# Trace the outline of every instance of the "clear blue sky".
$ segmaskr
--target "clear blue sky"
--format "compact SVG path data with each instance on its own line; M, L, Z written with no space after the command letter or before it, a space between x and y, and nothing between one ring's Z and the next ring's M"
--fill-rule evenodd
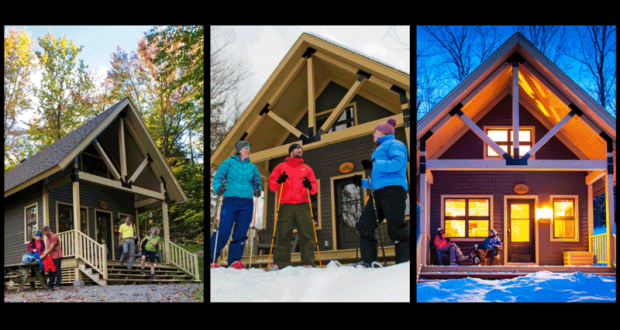
M48 30L57 38L64 37L74 42L78 47L83 46L82 52L78 55L78 59L82 59L86 65L88 65L90 70L96 71L102 67L110 68L110 54L116 50L117 45L129 52L137 49L138 40L154 26L25 26L26 30L30 37L36 44L39 37L44 36ZM19 25L15 26L18 30L22 30L23 26ZM5 32L12 26L4 26Z

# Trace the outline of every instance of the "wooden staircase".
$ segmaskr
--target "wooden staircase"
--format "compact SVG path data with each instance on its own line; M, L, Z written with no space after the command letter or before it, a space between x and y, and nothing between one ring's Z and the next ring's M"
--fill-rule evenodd
M157 264L155 267L155 279L151 279L150 268L150 264L147 260L145 264L144 274L140 274L141 267L140 262L140 258L137 256L132 268L131 270L127 269L127 261L121 266L119 261L108 261L108 275L107 284L112 285L154 284L188 283L200 283L200 281L195 280L194 276L190 275L171 264Z

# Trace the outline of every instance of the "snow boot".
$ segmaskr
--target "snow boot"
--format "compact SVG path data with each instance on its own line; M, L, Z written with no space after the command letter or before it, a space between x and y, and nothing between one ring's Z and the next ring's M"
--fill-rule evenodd
M272 271L276 271L280 270L279 266L275 264L270 264L268 268L268 269L265 270L270 272Z
M383 268L383 266L379 263L376 261L371 262L373 263L369 263L362 261L357 263L351 264L351 266L358 268L358 267L367 268Z
M239 260L237 260L229 266L229 268L240 269L246 269L246 266Z
M219 268L219 265L216 263L211 263L210 269L211 268Z

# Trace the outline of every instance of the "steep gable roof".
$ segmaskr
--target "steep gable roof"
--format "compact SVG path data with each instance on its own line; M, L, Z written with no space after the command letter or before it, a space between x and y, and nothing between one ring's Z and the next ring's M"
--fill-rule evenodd
M39 152L4 174L4 196L6 197L69 166L77 155L83 151L121 112L126 110L127 119L133 130L138 136L139 142L153 158L152 167L164 178L169 197L173 205L185 202L187 198L164 158L152 139L140 117L129 98L126 98L101 113L91 120Z
M409 100L410 94L410 78L409 74L321 37L310 34L303 33L289 51L211 156L210 166L215 169L234 152L234 143L241 139L251 142L253 153L279 146L289 133L281 124L263 116L267 103L271 111L287 123L294 127L307 112L308 96L308 78L306 60L303 56L309 51L314 50L314 81L315 97L318 97L322 89L332 80L348 89L358 78L358 69L371 75L368 83L364 84L358 93L364 97L370 97L381 106L394 113L402 113L399 96L389 89L394 85L404 90Z
M420 139L431 130L433 134L426 144L426 159L435 158L445 149L444 145L453 139L455 135L468 129L458 116L450 117L448 113L457 105L462 104L461 111L474 122L483 116L493 103L508 94L512 94L512 66L506 61L517 52L525 61L519 68L519 102L542 123L549 128L553 127L571 111L570 104L574 105L583 112L583 116L570 120L555 135L582 159L606 159L606 143L599 134L603 133L611 138L615 159L616 137L616 120L524 37L519 33L515 33L472 73L458 85L428 113L417 122L416 149L417 174L419 178Z

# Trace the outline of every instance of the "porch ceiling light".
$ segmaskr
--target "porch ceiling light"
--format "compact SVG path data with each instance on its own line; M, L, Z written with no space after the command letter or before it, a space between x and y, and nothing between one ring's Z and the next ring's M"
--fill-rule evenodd
M544 208L540 208L536 209L536 220L540 223L550 223L552 215L552 211L551 209L547 207L542 207Z

